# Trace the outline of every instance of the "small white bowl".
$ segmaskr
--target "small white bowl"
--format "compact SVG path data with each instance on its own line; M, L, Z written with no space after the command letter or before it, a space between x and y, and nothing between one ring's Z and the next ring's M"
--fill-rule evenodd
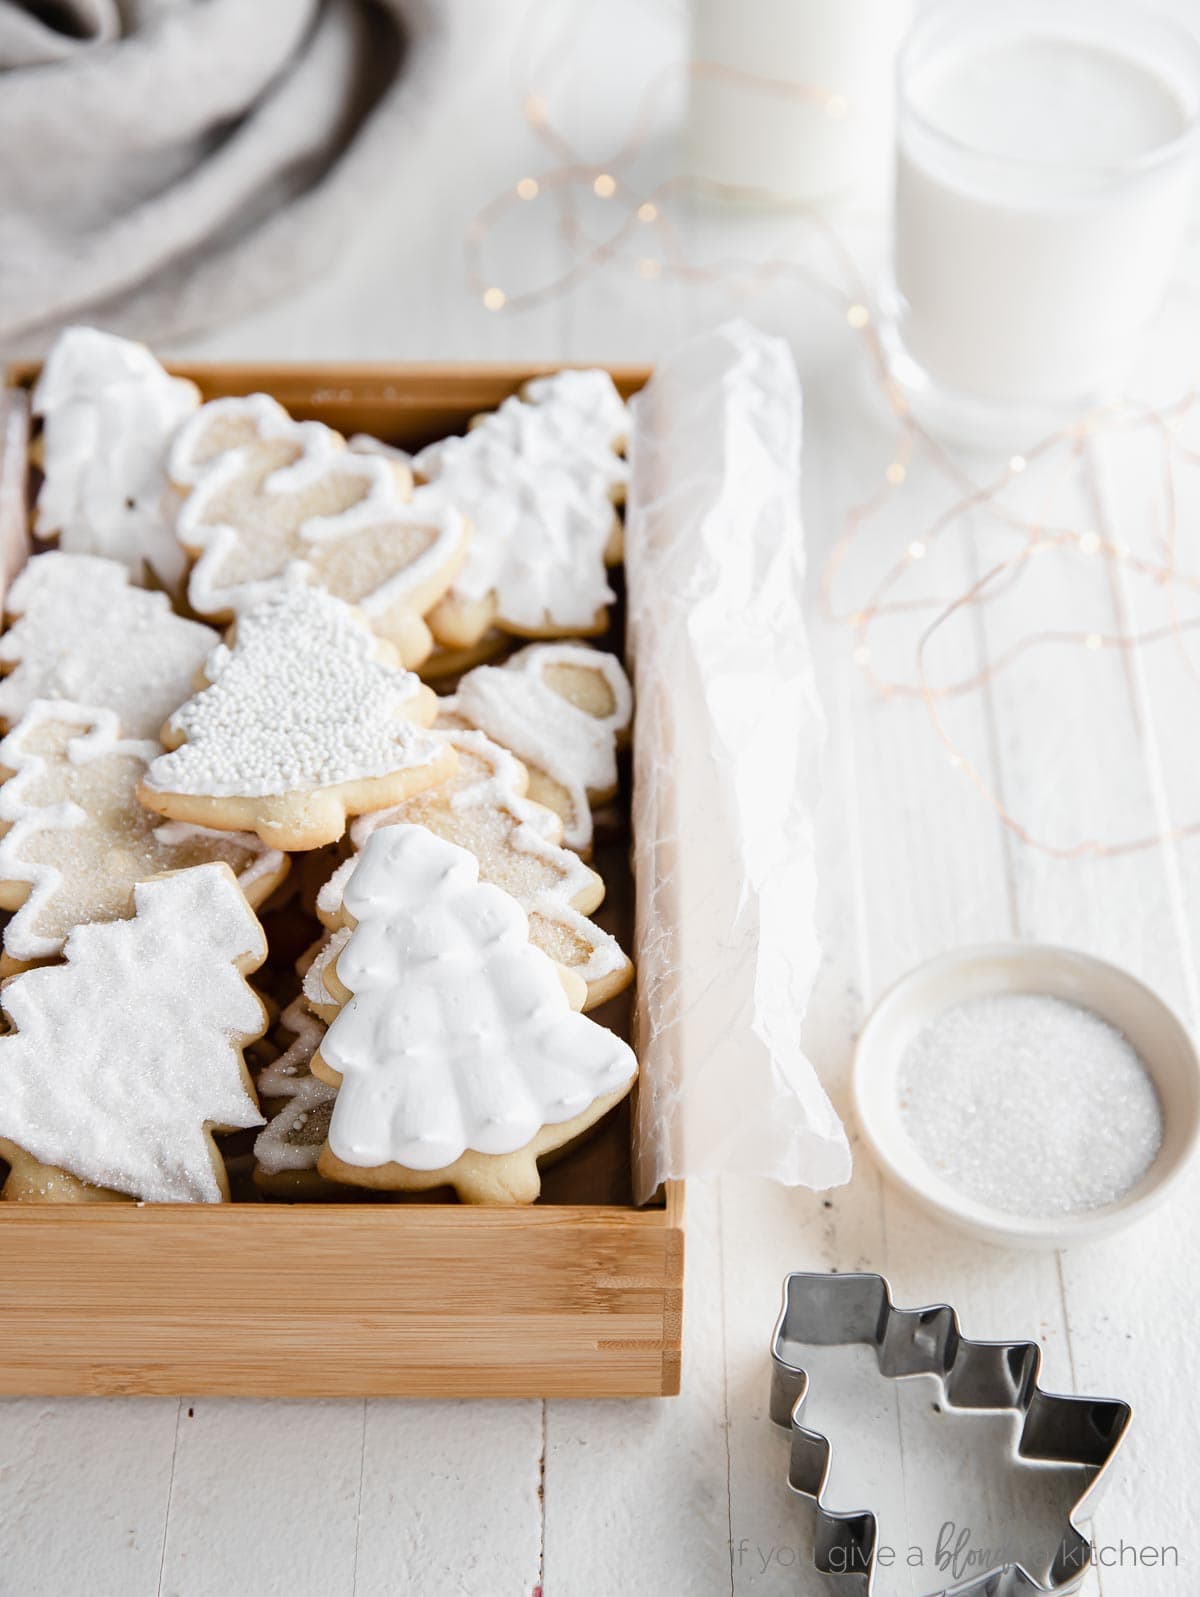
M980 1240L1016 1248L1049 1249L1098 1238L1136 1221L1161 1202L1194 1153L1200 1137L1200 1057L1185 1025L1157 995L1126 971L1083 953L1053 946L1015 943L970 947L935 958L907 974L878 1001L858 1040L853 1067L853 1097L861 1132L885 1174L927 1210ZM921 1029L953 1005L995 993L1049 994L1090 1010L1120 1030L1140 1056L1157 1090L1163 1114L1163 1142L1153 1163L1140 1181L1116 1202L1074 1215L1034 1218L1006 1213L975 1201L937 1176L907 1135L900 1114L898 1076L908 1046Z

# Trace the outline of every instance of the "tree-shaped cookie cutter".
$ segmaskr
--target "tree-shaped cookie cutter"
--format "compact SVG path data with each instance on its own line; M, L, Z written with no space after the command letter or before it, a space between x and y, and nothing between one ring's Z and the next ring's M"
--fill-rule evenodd
M801 1423L810 1377L795 1355L802 1346L873 1345L881 1375L890 1379L927 1373L941 1381L945 1407L965 1410L1012 1411L1021 1418L1017 1455L1033 1464L1058 1464L1095 1470L1086 1489L1073 1505L1045 1584L1018 1563L1001 1564L944 1589L940 1597L1062 1597L1075 1590L1091 1565L1091 1545L1076 1523L1091 1515L1110 1462L1130 1424L1132 1408L1120 1400L1052 1395L1037 1385L1042 1353L1036 1342L973 1342L962 1335L955 1310L944 1304L909 1310L894 1307L888 1282L880 1274L829 1274L797 1272L785 1278L783 1304L772 1342L771 1419L791 1432L788 1486L815 1503L817 1515L813 1562L842 1597L871 1597L876 1563L877 1521L871 1510L840 1512L826 1508L822 1500L830 1470L831 1448L828 1438Z

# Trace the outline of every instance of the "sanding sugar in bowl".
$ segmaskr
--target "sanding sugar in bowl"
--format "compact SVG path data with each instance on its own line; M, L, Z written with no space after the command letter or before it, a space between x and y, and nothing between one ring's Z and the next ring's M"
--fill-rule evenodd
M981 1205L1015 1215L1039 1218L1083 1213L1116 1201L1136 1185L1152 1164L1163 1140L1163 1117L1158 1095L1139 1055L1124 1035L1094 1012L1054 996L996 992L948 1008L916 1034L903 1057L898 1081L901 1124L923 1159L941 1179Z

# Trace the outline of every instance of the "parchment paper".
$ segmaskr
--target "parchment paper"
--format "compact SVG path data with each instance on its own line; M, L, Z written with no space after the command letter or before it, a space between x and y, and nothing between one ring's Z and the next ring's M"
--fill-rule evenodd
M634 859L637 882L638 1040L642 1071L635 1142L635 1195L644 1202L665 1178L746 1172L817 1189L847 1181L851 1162L845 1133L799 1040L818 960L814 815L824 732L802 607L804 544L799 509L801 402L797 373L786 345L739 320L693 340L662 361L647 388L635 399L626 536L631 654L637 698L634 745Z

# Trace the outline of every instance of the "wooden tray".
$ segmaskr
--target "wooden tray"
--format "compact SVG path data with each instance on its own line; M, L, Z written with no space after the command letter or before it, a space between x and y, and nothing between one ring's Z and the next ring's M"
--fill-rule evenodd
M503 1210L440 1203L105 1206L0 1205L0 1392L34 1394L144 1393L309 1396L638 1396L675 1394L679 1387L683 1265L683 1184L669 1182L658 1205L637 1209L628 1190L627 1116L547 1174L546 1198L533 1207ZM204 365L179 367L209 397L262 390L274 394L294 415L322 419L347 434L362 430L409 448L464 426L471 415L492 408L545 366L361 366ZM37 367L12 367L0 421L0 576L7 581L27 550L26 505L28 418L24 396ZM637 390L649 374L642 367L612 372L624 394Z

